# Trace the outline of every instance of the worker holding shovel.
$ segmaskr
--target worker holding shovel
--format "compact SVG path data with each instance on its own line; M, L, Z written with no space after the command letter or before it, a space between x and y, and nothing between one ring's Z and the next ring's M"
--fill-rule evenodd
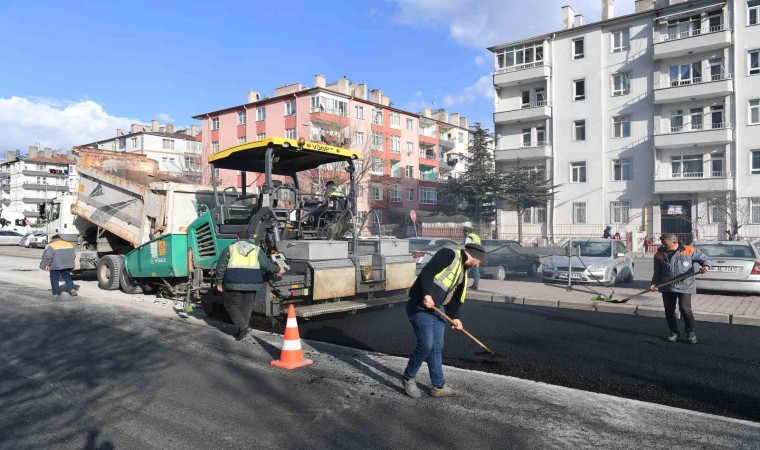
M688 276L678 282L662 286L657 286L665 282L694 273L694 262L700 265L699 273L706 273L712 265L711 260L699 250L691 246L680 243L677 236L673 234L663 234L660 239L662 244L654 256L654 271L651 283L650 290L655 291L659 290L662 294L666 318L670 331L667 340L675 343L678 339L678 326L675 311L677 302L683 319L689 344L697 344L697 339L694 330L694 319L691 307L691 295L696 293L696 282L693 276Z
M417 345L411 356L403 376L404 391L412 398L420 398L421 394L415 378L423 362L427 362L431 380L433 386L430 395L436 397L449 397L459 395L445 384L442 365L442 354L445 328L447 319L436 311L442 308L446 317L450 317L453 328L463 330L462 323L456 317L465 300L467 287L467 271L472 268L476 268L487 259L485 248L478 244L469 243L461 250L446 248L439 250L422 270L410 290L410 297L406 309L417 339Z

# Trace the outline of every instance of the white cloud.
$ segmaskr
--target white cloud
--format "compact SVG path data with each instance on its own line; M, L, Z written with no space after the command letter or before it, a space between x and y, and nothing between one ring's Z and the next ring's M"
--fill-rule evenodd
M415 97L421 97L423 94L423 92L421 91L416 91L414 94Z
M169 114L165 113L161 112L163 113L159 113L155 116L156 120L158 120L162 123L168 123L173 122L173 120Z
M528 2L522 2L499 0L387 0L398 5L393 17L396 21L411 26L446 27L452 39L467 47L484 48L512 40L526 38L532 35L559 30L561 26L561 7L568 2L555 0L535 0ZM571 4L577 14L584 14L585 23L599 21L601 14L601 0L574 0ZM616 5L616 16L633 13L634 2L630 0Z
M484 99L492 99L494 94L492 75L484 75L478 79L475 83L463 89L460 93L447 95L445 96L443 101L445 106L449 107L473 102Z
M12 96L8 98L0 98L0 145L4 150L15 149L24 149L31 145L41 145L56 148L68 148L74 145L79 145L114 136L117 128L129 128L132 123L142 123L137 119L118 117L108 114L101 105L91 100L83 100L72 102L36 98L32 99Z
M482 65L485 61L484 57L480 55L479 55L474 58L474 63L477 65Z

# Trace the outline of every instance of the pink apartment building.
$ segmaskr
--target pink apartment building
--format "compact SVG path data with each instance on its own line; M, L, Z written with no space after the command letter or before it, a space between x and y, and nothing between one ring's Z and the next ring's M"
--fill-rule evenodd
M450 153L470 141L467 118L441 110L433 112L427 109L418 114L394 108L389 99L379 90L369 90L366 84L353 84L346 77L328 85L323 75L317 75L311 88L295 83L275 89L273 97L261 97L258 93L248 92L248 103L198 115L193 117L202 121L202 149L204 162L208 160L208 155L239 144L269 137L303 138L349 148L362 152L362 174L358 191L360 214L373 210L372 220L385 224L409 223L409 210L417 210L420 217L437 211L437 192L440 184L455 169L457 158ZM221 170L219 174L220 185L242 187L238 172ZM304 192L321 193L322 187L313 182L312 186L300 186ZM205 173L205 181L209 181L210 173Z

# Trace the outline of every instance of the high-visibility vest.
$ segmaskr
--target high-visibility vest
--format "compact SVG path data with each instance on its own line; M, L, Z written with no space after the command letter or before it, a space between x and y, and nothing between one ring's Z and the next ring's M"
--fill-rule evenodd
M481 239L478 235L474 233L471 233L466 236L471 239L471 243L477 244L481 244Z
M242 255L237 248L235 243L229 246L230 254L230 258L224 276L223 284L258 284L263 283L263 274L261 270L258 258L260 249L256 245L251 252L246 255Z
M464 303L466 295L467 285L467 271L465 270L460 251L455 250L455 258L453 262L434 277L434 284L444 291L448 294L451 290L456 288L455 284L461 273L464 272L463 279L464 285L460 299L459 298L460 303Z
M345 197L345 194L340 189L336 189L330 193L329 196L330 197Z

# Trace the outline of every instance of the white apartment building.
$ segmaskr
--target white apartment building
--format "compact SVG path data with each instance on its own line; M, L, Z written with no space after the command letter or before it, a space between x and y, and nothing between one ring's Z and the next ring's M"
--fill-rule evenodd
M0 202L4 210L21 213L34 225L40 216L39 206L50 201L62 193L74 192L77 184L76 160L72 154L59 152L48 148L40 150L36 147L30 147L27 155L22 155L17 151L9 151L5 162L0 163Z
M741 222L740 236L760 239L760 0L697 1L661 0L636 0L636 13L614 18L612 0L602 0L602 21L585 25L582 17L567 6L562 8L564 28L555 32L489 48L494 54L494 119L497 142L496 158L497 170L514 170L519 166L547 172L560 187L551 204L524 213L524 231L529 242L544 239L558 241L571 236L601 236L605 224L622 233L631 232L636 250L642 237L674 231L686 239L725 238L731 215ZM501 210L498 215L500 235L516 235L516 212Z
M185 130L176 130L171 122L163 126L157 121L153 120L150 125L132 124L129 134L120 129L116 129L116 137L83 145L85 147L142 154L158 162L160 171L183 176L189 178L189 181L200 181L202 150L197 125Z
M448 113L444 108L435 111L425 108L419 114L419 135L438 138L438 149L429 149L424 146L426 141L420 141L420 157L425 157L422 152L429 151L437 151L437 158L440 162L439 168L442 182L450 178L457 178L466 170L465 160L469 151L470 139L470 131L467 118L457 113Z

